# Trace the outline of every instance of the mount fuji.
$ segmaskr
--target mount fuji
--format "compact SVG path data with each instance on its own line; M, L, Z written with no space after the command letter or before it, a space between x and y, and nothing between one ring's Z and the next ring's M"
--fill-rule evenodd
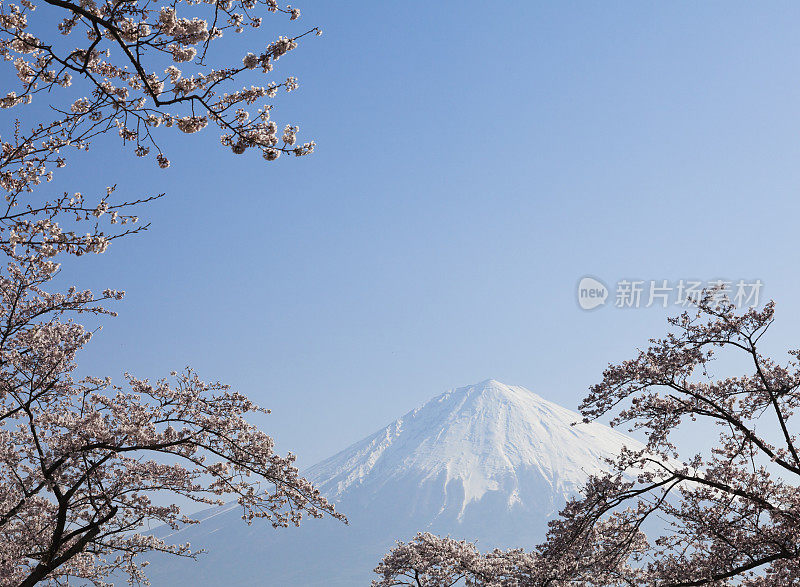
M604 470L604 458L617 455L623 446L638 450L642 444L599 423L581 423L580 415L546 400L524 388L491 380L448 391L352 446L303 472L351 521L347 526L333 520L307 520L298 528L274 530L262 524L245 525L236 504L212 509L197 515L201 522L169 534L169 540L209 551L197 560L156 559L147 571L154 586L190 585L273 586L368 585L378 560L398 540L407 540L420 530L476 541L480 549L535 546L544 537L547 523L582 486L588 476Z

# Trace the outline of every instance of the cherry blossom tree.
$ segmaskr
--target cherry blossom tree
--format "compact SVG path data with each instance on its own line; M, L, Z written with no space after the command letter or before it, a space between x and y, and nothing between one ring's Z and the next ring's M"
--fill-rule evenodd
M399 543L381 562L375 571L383 579L374 581L373 585L386 587L404 585L421 587L454 585L463 579L467 585L475 585L477 578L485 573L487 577L496 575L496 571L487 562L487 558L479 553L474 543L439 537L429 533L420 533L409 543Z
M549 545L530 552L518 548L506 550L496 549L487 553L480 553L474 543L422 532L407 543L400 542L388 553L374 570L379 577L372 582L373 587L393 587L397 586L432 587L463 585L470 587L535 587L565 585L580 587L594 585L635 585L643 573L628 564L628 558L637 558L644 545L641 535L629 548L630 557L610 556L604 546L616 531L611 521L600 521L589 531L580 536L571 537L567 543L555 540Z
M146 554L158 551L179 556L195 556L189 545L171 545L145 532L152 525L193 523L174 502L218 504L237 499L245 522L263 521L276 528L299 523L304 516L344 519L296 469L294 455L277 455L273 439L247 420L264 410L223 384L203 381L190 368L155 382L126 374L123 382L76 375L78 353L93 337L81 318L115 314L106 306L123 298L124 292L108 289L97 295L73 286L63 290L54 284L63 258L103 253L113 240L145 231L135 211L160 195L118 200L113 186L94 198L79 192L52 194L47 185L72 152L84 151L104 136L115 135L138 156L153 155L160 168L169 167L168 155L159 147L158 134L172 128L192 135L212 123L220 129L222 145L238 155L253 149L272 162L282 153L302 156L313 151L313 142L297 145L297 125L286 125L280 134L266 99L297 88L296 78L253 83L272 73L275 62L316 29L256 42L235 60L219 48L223 38L261 28L263 15L275 13L297 21L297 8L279 8L274 0L149 1L0 0L0 54L13 74L4 76L0 105L8 114L0 124L0 182L7 203L0 211L0 249L6 258L0 267L0 585L66 584L71 580L102 586L114 572L126 574L133 583L145 583Z
M488 579L467 570L460 575L478 585L627 585L690 586L702 585L785 586L800 583L800 449L794 415L800 403L800 350L790 350L784 364L764 356L758 347L774 319L774 303L740 312L717 292L709 291L698 301L697 310L669 320L673 331L630 360L608 367L601 382L591 388L580 409L587 421L610 415L614 426L626 425L647 435L646 447L639 451L626 451L610 463L610 473L590 479L581 496L570 501L549 529L547 541L530 552L510 551L480 555L487 561L494 559ZM382 578L376 585L429 585L430 568L463 569L463 548L456 553L446 542L428 537L400 545L388 554L376 571ZM707 431L717 429L716 440L687 458L680 458L680 434L690 426ZM723 367L746 370L745 375L724 377L714 371L719 357L724 357ZM481 566L470 549L469 569ZM418 582L402 582L410 575Z

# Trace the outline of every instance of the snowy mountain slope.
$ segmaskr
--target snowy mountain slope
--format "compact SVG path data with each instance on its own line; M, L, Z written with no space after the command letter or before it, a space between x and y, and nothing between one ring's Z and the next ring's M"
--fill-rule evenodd
M211 585L368 585L372 568L396 539L409 539L417 531L426 530L478 541L481 548L518 546L532 547L543 537L548 521L579 488L590 474L602 471L604 458L617 454L623 445L636 449L642 444L599 424L578 424L580 416L523 388L488 380L475 385L452 390L433 399L374 434L304 472L351 519L348 527L330 520L307 520L300 529L274 530L260 525L245 526L235 505L207 511L201 523L172 534L170 539L210 551L199 561L156 561L150 573L156 587L178 584Z
M534 474L555 495L565 496L574 493L586 479L587 474L599 472L602 468L601 458L616 454L623 444L641 446L635 441L607 427L596 423L571 425L581 420L579 415L544 399L522 387L507 386L491 379L475 385L450 391L433 399L373 435L309 469L305 474L315 482L328 497L337 500L363 487L374 493L398 480L410 476L418 477L423 485L440 479L443 496L451 485L459 485L464 497L458 502L442 503L447 509L456 508L462 517L471 503L480 501L488 492L500 491L507 495L507 506L512 507L527 488L521 485L518 473Z

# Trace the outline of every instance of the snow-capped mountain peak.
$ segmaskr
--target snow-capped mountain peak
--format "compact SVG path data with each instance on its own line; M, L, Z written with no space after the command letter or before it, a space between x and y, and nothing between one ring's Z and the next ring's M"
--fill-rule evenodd
M276 531L262 525L243 526L237 505L213 509L197 517L203 521L170 534L170 540L207 549L209 554L198 561L158 561L150 568L154 587L178 584L243 586L247 585L344 586L368 584L375 564L396 540L407 540L420 530L477 541L480 548L534 547L544 536L548 522L581 487L589 475L604 469L604 458L617 455L622 447L639 448L642 444L597 423L584 424L579 415L522 388L490 380L449 391L432 399L359 442L304 472L351 522L346 526L334 520L306 520L300 528Z
M436 397L367 438L308 470L307 474L327 495L336 500L351 492L362 490L373 493L401 478L414 477L421 484L439 483L443 496L462 497L458 503L446 498L441 507L458 509L458 518L462 517L470 504L479 501L489 492L503 492L509 506L520 501L526 492L520 477L536 476L554 494L565 497L577 491L590 474L599 472L603 466L602 459L618 453L623 443L631 448L641 446L637 442L600 424L582 422L580 415L544 399L523 387L507 385L491 379L477 384L452 390Z

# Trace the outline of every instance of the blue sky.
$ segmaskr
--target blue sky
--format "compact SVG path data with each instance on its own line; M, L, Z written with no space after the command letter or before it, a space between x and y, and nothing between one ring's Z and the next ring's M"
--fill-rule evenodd
M800 280L795 267L800 176L800 5L787 2L757 5L740 2L497 3L461 2L329 2L303 1L301 24L266 18L268 38L317 24L325 31L279 61L277 76L297 75L301 89L277 99L273 118L300 124L300 140L314 139L319 147L313 156L267 164L255 155L236 157L223 149L211 127L198 136L165 139L173 167L166 171L113 148L99 149L76 161L62 177L66 188L88 192L116 182L121 195L167 191L167 198L143 210L153 229L75 267L77 282L127 290L128 298L83 355L82 369L100 375L130 373L157 378L190 363L206 378L226 381L274 411L262 423L304 466L332 454L444 390L490 378L529 388L572 409L608 362L626 359L651 336L661 335L674 308L581 310L576 303L575 284L588 273L612 284L621 279L762 279L765 295L777 301L779 315L770 343L775 351L797 345Z

